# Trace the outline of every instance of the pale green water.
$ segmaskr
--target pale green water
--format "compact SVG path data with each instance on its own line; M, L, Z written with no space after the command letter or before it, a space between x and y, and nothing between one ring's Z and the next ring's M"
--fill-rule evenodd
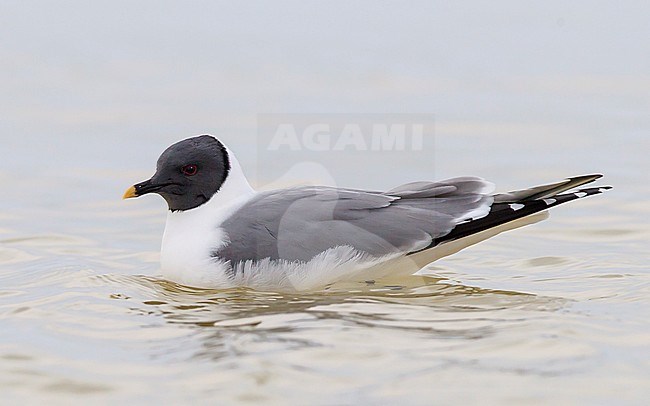
M0 391L2 404L76 403L361 404L505 403L516 404L644 404L650 392L650 159L650 56L638 47L649 32L642 3L526 6L517 3L453 8L436 3L400 5L286 3L240 9L223 3L159 4L85 6L81 3L58 8L25 2L2 5L0 35L11 40L1 47L0 198ZM401 182L476 174L495 181L501 190L524 187L578 174L602 172L615 188L607 194L557 208L548 221L497 237L432 265L434 277L414 287L361 286L357 289L290 294L241 290L200 292L159 280L158 251L165 215L160 199L118 200L126 186L150 176L160 150L177 139L207 131L219 136L236 151L247 173L261 185L275 180L265 176L269 159L259 147L256 125L257 113L432 113L435 117L435 144L430 163L416 165L403 153L359 165L364 155L337 155L323 178L348 187L390 188Z

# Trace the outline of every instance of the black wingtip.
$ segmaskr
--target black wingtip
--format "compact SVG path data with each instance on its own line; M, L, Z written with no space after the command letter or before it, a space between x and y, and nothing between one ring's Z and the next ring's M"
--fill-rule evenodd
M580 183L577 186L592 182L603 177L605 175L598 173L594 173L596 174L592 174L576 176L569 177L566 179L572 183Z
M466 223L460 224L448 234L438 239L434 240L429 248L441 243L461 238L537 213L568 202L600 194L608 190L612 189L612 186L594 186L594 187L579 189L557 194L544 198L527 199L514 202L505 202L495 203L492 207L491 212L485 217ZM582 181L596 175L587 175L582 177L577 177L578 181Z
M586 197L595 195L603 193L608 190L612 189L612 186L595 186L593 187L580 189L556 195L551 199L557 201L557 203L548 206L551 207L570 201L580 199Z

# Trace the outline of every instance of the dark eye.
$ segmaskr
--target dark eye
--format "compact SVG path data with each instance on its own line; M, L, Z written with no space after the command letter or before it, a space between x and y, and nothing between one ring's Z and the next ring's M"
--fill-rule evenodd
M182 173L187 176L191 176L195 175L198 171L198 166L193 164L189 164L182 167L181 170Z

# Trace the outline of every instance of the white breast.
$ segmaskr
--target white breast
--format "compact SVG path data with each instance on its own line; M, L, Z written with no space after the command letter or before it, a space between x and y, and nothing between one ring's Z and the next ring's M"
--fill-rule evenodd
M162 242L161 253L161 269L165 278L184 285L208 287L224 285L227 281L225 265L217 263L211 259L211 253L227 242L226 237L219 227L221 223L217 217L207 221L194 213L184 212L176 213L169 213Z

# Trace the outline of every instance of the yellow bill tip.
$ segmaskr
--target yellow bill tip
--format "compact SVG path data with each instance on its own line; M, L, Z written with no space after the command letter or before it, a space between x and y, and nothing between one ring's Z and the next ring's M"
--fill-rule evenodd
M136 190L134 186L130 186L126 191L123 196L123 199L127 199L136 197L138 196L136 192Z

